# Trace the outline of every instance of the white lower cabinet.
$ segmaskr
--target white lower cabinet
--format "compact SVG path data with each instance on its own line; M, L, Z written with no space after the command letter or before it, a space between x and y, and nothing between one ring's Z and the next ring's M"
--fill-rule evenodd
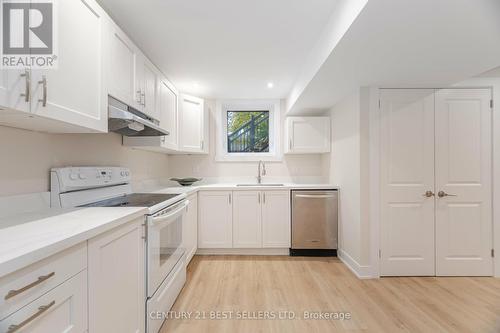
M198 248L233 248L232 240L233 236L232 231L233 226L232 219L232 191L204 191L199 193L199 203Z
M195 253L197 249L198 241L198 206L197 193L188 196L189 203L183 226L183 246L185 250L186 265L188 265Z
M145 242L143 238L144 232L144 218L142 217L129 223L111 230L88 241L89 303L89 333L111 332L145 332Z
M290 201L290 190L262 191L254 191L242 190L240 191L203 191L199 193L199 207L198 211L199 219L198 248L254 248L289 248L291 240Z
M6 332L43 333L80 333L87 332L87 271L84 270L79 273L65 282L40 297L6 318L0 320L0 332Z
M291 245L291 225L290 202L290 191L264 191L262 194L262 246L265 248L289 248Z
M258 248L262 247L262 234L261 201L261 191L236 191L232 193L234 197L233 212L233 248Z

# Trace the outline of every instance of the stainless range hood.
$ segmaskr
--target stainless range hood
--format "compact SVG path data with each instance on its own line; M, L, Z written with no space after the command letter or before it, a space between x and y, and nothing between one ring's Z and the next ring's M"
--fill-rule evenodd
M124 136L136 137L145 136L166 136L170 134L169 132L163 129L158 126L159 122L158 121L131 107L121 102L110 96L108 98L108 131L115 132L121 134Z

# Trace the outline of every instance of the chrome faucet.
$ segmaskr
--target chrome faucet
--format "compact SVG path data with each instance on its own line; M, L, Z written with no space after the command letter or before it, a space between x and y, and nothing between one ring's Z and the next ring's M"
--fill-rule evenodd
M258 184L261 184L262 182L262 176L266 175L266 170L264 162L261 160L260 159L258 166L258 173L257 180ZM262 173L261 170L261 164L262 166Z

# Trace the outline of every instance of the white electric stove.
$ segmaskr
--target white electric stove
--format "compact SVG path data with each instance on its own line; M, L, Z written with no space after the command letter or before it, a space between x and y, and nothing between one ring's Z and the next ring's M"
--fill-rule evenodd
M169 311L185 282L186 274L182 244L182 226L186 210L189 203L185 194L132 193L130 169L118 167L66 167L51 169L51 206L64 208L71 207L117 207L124 206L146 207L150 210L146 218L146 282L146 314L147 332L152 333L158 332L163 322L158 314Z

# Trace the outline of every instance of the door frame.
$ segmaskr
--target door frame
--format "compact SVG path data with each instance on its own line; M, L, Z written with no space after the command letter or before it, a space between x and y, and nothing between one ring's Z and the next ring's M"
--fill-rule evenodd
M473 89L490 89L494 103L492 113L492 208L493 248L495 252L495 256L493 259L493 267L494 277L500 277L500 144L494 144L500 141L500 78L478 78L462 82L454 86L433 88L416 88L406 87L402 88L384 87L374 87L364 88L367 95L365 99L369 120L369 183L368 185L370 197L369 209L370 225L370 248L371 278L380 278L380 268L381 262L379 256L381 241L381 189L380 179L381 169L380 165L381 161L381 151L380 126L381 114L379 106L380 94L381 89Z

